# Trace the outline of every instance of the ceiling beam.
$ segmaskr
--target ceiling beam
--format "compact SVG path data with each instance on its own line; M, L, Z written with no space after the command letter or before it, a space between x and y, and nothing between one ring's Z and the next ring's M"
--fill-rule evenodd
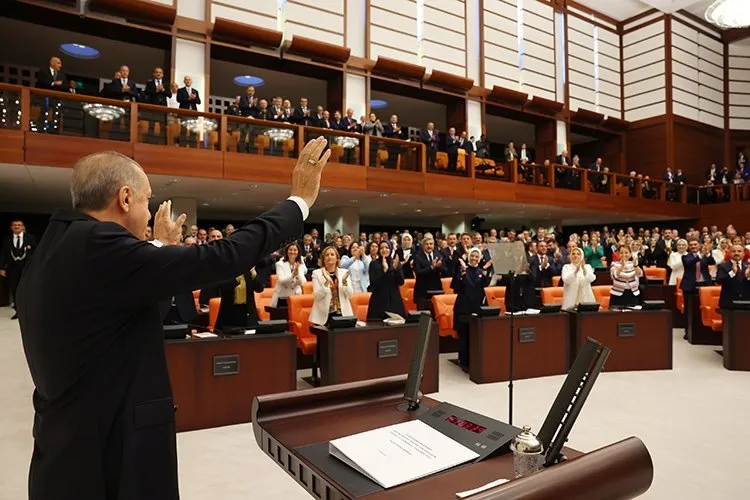
M729 29L722 32L722 40L726 43L730 43L738 41L743 40L750 37L750 28L737 28L733 29Z

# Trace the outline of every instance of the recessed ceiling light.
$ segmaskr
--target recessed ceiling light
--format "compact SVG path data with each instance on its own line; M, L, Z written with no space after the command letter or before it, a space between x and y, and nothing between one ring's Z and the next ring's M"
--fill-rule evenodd
M408 206L408 203L407 202L403 202L402 204L401 202L401 206Z
M252 188L258 188L259 186L259 184L250 184L249 187Z
M322 193L326 193L330 192L330 189L320 189L321 194Z
M420 213L423 211L420 209L415 209L415 212Z
M236 85L245 87L252 86L258 87L263 86L265 82L264 79L256 76L248 75L239 75L235 76L233 80Z
M382 109L387 107L389 103L385 100L379 99L372 99L370 103L370 108L373 109Z
M210 206L210 203L204 202L203 201L202 206Z
M100 55L99 50L86 45L75 43L64 43L59 46L61 52L71 57L83 59L97 59Z

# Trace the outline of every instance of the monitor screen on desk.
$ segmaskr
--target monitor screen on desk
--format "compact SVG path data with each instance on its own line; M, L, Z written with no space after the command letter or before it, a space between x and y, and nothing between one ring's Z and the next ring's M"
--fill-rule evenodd
M419 406L420 396L419 392L429 343L429 338L432 327L432 318L429 312L423 312L419 320L417 338L414 350L412 356L404 395L404 399L410 404L410 410Z

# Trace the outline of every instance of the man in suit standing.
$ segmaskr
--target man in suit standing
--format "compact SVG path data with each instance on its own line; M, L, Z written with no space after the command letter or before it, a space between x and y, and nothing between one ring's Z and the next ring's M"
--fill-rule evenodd
M175 409L165 357L159 302L181 292L198 289L206 284L227 281L251 269L261 258L302 232L304 220L317 197L322 170L329 157L324 138L317 138L302 150L293 173L290 198L225 238L204 246L183 247L179 242L184 213L175 222L170 214L171 202L162 203L154 219L154 243L140 241L151 215L147 206L152 193L147 176L134 160L115 152L96 153L80 160L73 169L71 185L73 208L54 212L38 250L45 258L32 260L25 270L18 293L20 328L25 352L34 384L34 445L29 482L29 500L58 498L139 500L144 499L175 500L179 499L175 426Z
M528 162L533 162L533 158L531 152L527 147L526 143L522 143L520 149L518 153L518 159L520 160L524 160Z
M514 160L518 159L518 154L512 141L511 140L505 150L504 156L506 162L510 162Z
M439 132L434 127L434 123L430 121L422 132L422 142L426 145L427 163L427 169L436 169L436 157L439 147Z
M603 182L603 176L598 174L590 174L590 182L592 191L597 192L603 193L606 186ZM602 172L605 170L602 166L602 158L597 158L591 165L590 170L593 172Z
M14 220L11 224L11 236L5 239L0 250L0 276L8 279L11 296L14 303L14 309L18 309L17 293L18 287L24 268L29 261L32 254L36 246L36 240L34 236L25 232L25 226L21 220ZM11 319L18 319L15 313Z
M308 99L303 96L300 100L299 105L295 107L292 115L293 123L300 125L311 125L311 111L308 105Z
M682 256L682 260L684 268L684 272L680 287L684 293L696 293L698 287L712 285L712 279L709 272L709 266L715 265L715 261L711 254L710 244L701 248L697 239L694 239L689 242L688 253Z
M184 87L178 90L177 99L180 109L188 109L197 111L197 106L201 104L200 94L198 90L192 88L192 80L191 76L184 76Z
M109 89L109 93L111 98L127 101L136 101L138 97L138 91L136 85L136 83L129 78L129 67L125 65L120 67L119 74L119 78L114 79L111 83Z
M459 141L456 135L456 131L454 127L450 127L448 131L448 135L446 137L446 150L448 157L448 168L452 171L456 171L457 165L458 149L458 145Z
M173 97L169 86L164 83L164 73L162 68L156 67L153 71L153 78L147 81L143 96L144 102L149 104L167 107L167 99ZM166 114L148 110L142 110L142 117L148 121L148 135L152 142L156 144L166 144L166 136L165 132L166 124ZM159 126L159 134L155 133L157 123Z
M255 95L255 88L249 85L246 89L246 94L240 98L239 107L241 116L248 118L253 118L256 114L259 100ZM243 123L240 128L239 150L249 152L252 142L250 135L252 134L250 125L246 123Z
M552 277L561 274L562 265L559 258L551 257L548 253L547 243L544 241L537 241L537 254L531 257L529 265L532 278L534 283L534 287L539 288L552 285Z
M463 149L467 156L474 151L473 144L469 141L467 132L463 131L460 136L458 146L459 149ZM468 157L467 162L468 164Z
M391 115L389 123L384 125L384 136L390 138L403 140L407 140L407 134L400 124L397 114ZM400 155L401 149L398 145L390 143L385 144L388 152L388 160L387 164L389 168L396 168L399 155Z
M416 278L414 290L414 301L420 311L429 309L429 303L431 296L426 292L434 290L442 290L442 285L441 278L447 275L443 262L435 248L435 243L432 235L428 233L424 237L420 251L415 254L413 264L414 271Z
M716 281L721 286L721 290L719 302L719 308L723 310L730 309L734 300L750 300L750 267L747 262L743 262L745 255L745 247L741 245L733 245L731 248L731 260L719 264L717 268Z
M62 70L62 63L60 58L52 56L49 60L49 67L45 69L40 69L37 78L36 86L41 89L54 90L62 92L66 92L66 78ZM49 133L58 133L57 116L59 113L59 100L46 96L43 99L42 113L38 130L42 130Z
M298 243L302 251L303 261L308 270L312 271L318 268L319 252L313 242L312 236L309 234L305 234L302 240Z

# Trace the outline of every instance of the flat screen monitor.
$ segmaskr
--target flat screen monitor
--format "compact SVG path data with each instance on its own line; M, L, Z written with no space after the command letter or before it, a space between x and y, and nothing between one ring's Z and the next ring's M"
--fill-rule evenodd
M419 319L417 338L411 360L404 394L404 398L407 403L407 410L412 411L419 408L421 382L428 349L430 333L432 329L433 320L429 312L422 312Z
M540 313L544 314L557 313L561 311L562 305L563 304L543 304L541 308L540 309Z
M288 322L285 320L268 320L266 321L259 321L257 325L254 328L257 334L261 334L282 333L286 331L288 327Z
M578 305L576 310L579 312L594 312L599 311L600 305L599 303L595 302L584 302L586 303L581 303Z
M480 317L489 317L498 316L501 311L501 307L497 306L482 306L477 314Z
M332 316L327 325L328 328L332 330L339 329L351 328L355 327L358 319L356 316Z
M645 300L642 304L642 310L658 310L665 309L666 307L665 301L661 300Z

